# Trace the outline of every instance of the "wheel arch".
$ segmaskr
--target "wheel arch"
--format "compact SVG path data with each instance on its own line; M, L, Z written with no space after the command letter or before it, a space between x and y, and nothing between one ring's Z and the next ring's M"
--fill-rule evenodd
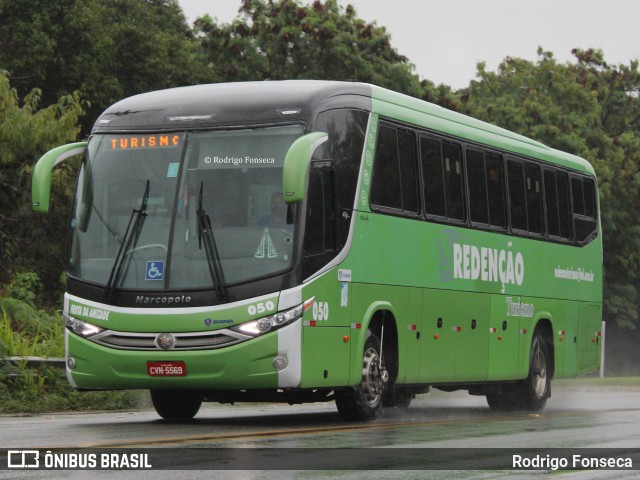
M391 303L386 301L378 301L371 304L365 313L361 327L361 333L358 337L357 347L355 356L358 363L360 362L363 349L367 334L369 330L381 340L382 344L382 354L385 365L389 372L391 379L395 380L398 376L399 370L399 346L397 320L397 311ZM359 378L351 378L351 384L355 380L359 381Z
M532 337L531 338L531 342L533 342L533 338L536 333L540 333L545 341L549 350L550 358L551 362L550 369L551 378L553 378L555 374L556 361L552 317L548 312L541 312L536 318L536 322Z

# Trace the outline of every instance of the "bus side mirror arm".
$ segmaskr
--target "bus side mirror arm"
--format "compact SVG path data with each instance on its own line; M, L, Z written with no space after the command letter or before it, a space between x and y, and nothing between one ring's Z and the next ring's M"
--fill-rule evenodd
M283 187L284 201L289 204L301 201L304 197L308 182L310 161L313 154L318 147L328 139L328 134L323 132L314 132L305 135L299 138L292 144L287 153L284 160Z
M49 212L51 179L52 171L54 167L63 161L73 156L83 154L86 148L87 142L78 142L57 147L44 154L38 161L35 166L32 175L32 207L34 211L41 212Z

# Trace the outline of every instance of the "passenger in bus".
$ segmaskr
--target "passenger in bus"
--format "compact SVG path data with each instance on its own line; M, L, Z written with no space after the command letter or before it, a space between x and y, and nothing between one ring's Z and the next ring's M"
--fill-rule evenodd
M265 216L258 220L257 225L261 227L276 228L290 230L293 226L286 223L287 211L287 206L284 201L283 192L274 192L271 196L270 205L271 215Z

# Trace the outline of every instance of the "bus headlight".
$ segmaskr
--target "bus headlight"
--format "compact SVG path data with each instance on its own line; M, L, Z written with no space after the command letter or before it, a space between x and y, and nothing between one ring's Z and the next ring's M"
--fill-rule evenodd
M257 336L277 329L281 327L294 322L299 319L310 309L314 302L315 296L304 303L286 311L280 312L273 315L239 325L233 329L242 333L253 336Z
M103 329L101 328L81 320L75 318L63 312L63 319L65 327L83 338L87 338L103 331Z

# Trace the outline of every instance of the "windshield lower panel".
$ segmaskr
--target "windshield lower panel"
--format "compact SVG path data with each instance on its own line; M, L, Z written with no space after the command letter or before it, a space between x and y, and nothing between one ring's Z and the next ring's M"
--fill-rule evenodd
M91 138L79 176L70 229L68 273L75 279L116 289L137 290L191 290L220 289L273 275L291 268L294 239L295 212L288 212L282 197L282 173L285 154L293 141L304 133L302 126L282 126L255 129L162 134L119 135L96 135Z

